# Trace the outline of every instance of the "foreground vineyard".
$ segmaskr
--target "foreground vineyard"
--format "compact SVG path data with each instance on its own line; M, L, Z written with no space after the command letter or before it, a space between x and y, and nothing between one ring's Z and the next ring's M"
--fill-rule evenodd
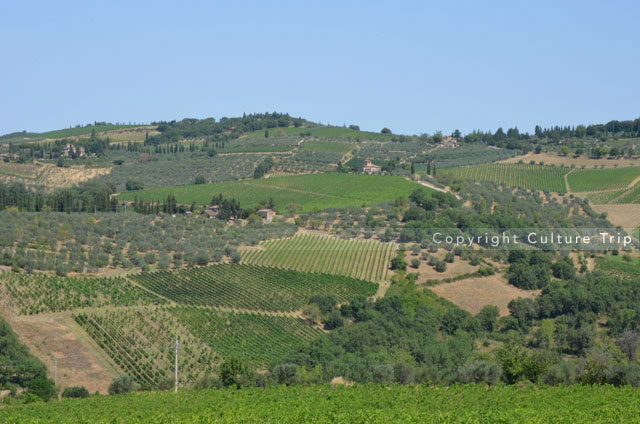
M211 422L229 423L246 422L313 423L358 422L376 423L403 422L514 422L539 423L556 422L573 423L596 422L637 422L640 415L640 392L630 387L616 388L610 386L530 387L505 386L491 387L473 385L446 387L356 385L358 386L333 388L326 386L288 387L284 386L264 389L182 391L176 395L162 392L104 397L36 404L0 410L0 421L4 423L73 423L77 422L98 423L116 422L121 423Z
M47 312L56 312L76 308L110 306L128 306L155 303L161 303L162 300L133 285L124 279L120 278L61 277L42 274L25 274L2 272L0 276L0 286L2 294L2 304L20 314L33 314Z
M528 189L545 190L562 193L566 192L564 177L569 171L569 168L527 164L492 164L490 165L483 165L453 168L438 170L441 174L460 179L468 179L482 181L489 181L512 186L522 187Z
M394 249L393 244L367 240L343 240L331 237L315 235L301 235L290 238L266 241L260 245L261 249L252 250L244 253L242 258L243 262L259 265L279 266L283 268L301 270L299 271L329 273L348 276L360 279L379 282L388 278L389 266Z
M271 311L289 311L298 310L305 306L313 295L322 294L335 294L341 303L359 296L370 296L376 293L377 285L368 282L347 277L323 274L305 273L262 266L231 264L221 264L199 268L193 268L170 272L166 271L138 274L131 278L148 289L178 303L188 305L212 306Z

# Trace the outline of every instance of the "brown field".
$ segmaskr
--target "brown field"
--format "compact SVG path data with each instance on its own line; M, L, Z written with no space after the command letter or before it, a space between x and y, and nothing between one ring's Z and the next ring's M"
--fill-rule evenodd
M477 267L472 265L458 257L456 257L454 263L447 263L447 268L445 272L439 272L435 270L433 266L428 265L427 260L423 260L420 256L413 256L410 251L407 251L406 258L407 263L410 264L412 259L417 258L421 261L420 267L416 269L410 266L407 267L407 272L419 272L420 274L417 283L423 283L429 280L441 280L446 278L450 278L470 273L477 271ZM446 253L442 248L437 254L432 254L432 256L436 256L443 261Z
M19 336L20 340L29 348L30 352L46 364L50 378L54 379L54 358L57 358L57 383L60 387L79 386L85 386L90 393L100 392L105 395L112 379L121 374L119 370L93 340L74 322L70 312L64 312L26 316L9 316L5 317Z
M535 298L539 293L539 291L527 291L519 289L509 284L503 276L496 275L486 277L466 279L450 283L445 283L434 286L428 287L429 290L453 303L472 314L476 314L485 306L490 304L497 306L500 312L500 316L507 316L509 313L507 305L512 300L518 298Z
M140 142L144 142L146 135L148 130L149 136L159 135L161 133L156 130L157 126L144 126L142 127L130 128L110 131L105 133L101 133L100 136L108 136L111 142L114 143Z
M621 227L626 230L634 229L640 226L640 204L608 204L604 205L592 205L592 207L597 213L607 212L607 218L614 224Z
M532 159L537 163L543 161L545 165L549 165L553 164L557 166L565 166L570 167L574 164L576 168L580 168L584 165L588 168L600 167L603 165L607 168L613 168L616 164L620 167L631 166L636 166L640 165L640 158L634 159L623 158L615 159L590 159L583 156L576 158L570 155L568 156L560 156L554 153L544 153L536 154L531 153L519 156L500 161L500 163L517 163L521 160L525 163L529 163Z
M0 162L0 181L7 183L18 182L24 183L28 185L38 185L43 186L48 189L67 187L87 181L98 176L107 174L111 172L111 168L87 168L84 166L71 166L67 168L58 167L53 164L37 163L30 163L24 164Z

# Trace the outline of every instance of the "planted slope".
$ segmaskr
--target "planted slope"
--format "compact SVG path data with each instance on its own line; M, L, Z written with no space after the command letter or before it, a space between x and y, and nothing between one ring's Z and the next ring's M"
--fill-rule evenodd
M214 351L223 357L235 357L255 367L263 367L283 359L306 341L310 340L322 334L322 330L296 317L262 315L257 313L227 313L208 309L184 307L179 307L172 310L184 326L194 335L210 346Z
M387 279L389 270L390 261L394 251L394 246L390 243L382 243L370 240L343 240L331 237L316 235L300 235L289 238L269 240L260 245L261 249L257 249L245 252L242 257L243 262L259 265L275 266L309 272L317 272L343 275L365 280L379 282Z
M145 287L179 304L188 305L213 306L268 311L289 311L298 310L305 306L314 294L335 294L341 303L359 296L370 296L376 293L377 284L348 277L323 274L308 273L261 266L234 264L221 264L199 268L193 268L170 272L164 271L138 274L131 278Z
M123 372L135 378L137 382L147 389L155 389L164 380L172 376L174 360L174 353L168 348L173 344L175 337L179 337L180 343L185 349L181 350L179 357L179 365L182 385L188 387L201 376L212 371L216 358L215 353L197 338L192 336L184 327L179 325L177 318L166 308L120 308L116 310L103 310L74 315L75 320L117 364Z
M640 167L623 167L619 168L599 169L584 169L576 170L568 175L568 181L571 191L576 192L607 190L620 189L625 188L637 178L640 177Z
M120 278L62 277L39 274L19 274L6 272L0 274L0 286L3 299L2 303L22 314L33 314L45 312L55 312L77 308L111 306L131 306L162 302L160 299L133 285L124 279Z
M566 191L564 176L569 170L569 168L526 164L490 164L464 167L441 169L436 172L455 178L482 181L489 181L510 186L522 187L527 189L544 190L563 193Z

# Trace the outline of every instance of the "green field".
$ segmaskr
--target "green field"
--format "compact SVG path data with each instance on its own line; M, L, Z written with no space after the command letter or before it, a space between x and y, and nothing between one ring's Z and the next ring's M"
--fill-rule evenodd
M622 189L626 187L640 176L640 167L623 167L619 168L597 169L582 169L573 171L568 175L568 179L570 190L576 192Z
M0 410L0 421L7 424L64 423L247 423L252 422L291 423L551 423L637 422L640 415L640 391L631 387L616 388L609 386L530 387L469 385L452 387L357 385L352 387L302 386L243 389L181 391L177 394L167 392L137 393L115 396L100 396L83 399L33 404L21 407L6 407Z
M354 149L355 145L350 143L339 142L319 141L313 141L309 140L302 143L300 150L306 150L320 152L347 153Z
M130 192L123 192L118 196L118 200L133 201L136 197L145 201L163 201L169 193L175 196L178 203L189 204L195 202L200 205L208 205L214 195L220 194L234 198L245 208L254 208L261 202L273 199L277 212L284 212L288 204L297 204L305 211L321 210L331 207L361 206L386 201L392 201L401 196L407 196L416 189L424 187L416 183L408 181L401 177L376 175L344 174L335 173L333 174L314 174L220 183L168 187Z
M175 271L162 271L138 274L129 278L146 288L166 298L183 305L211 306L270 311L291 311L298 310L305 306L314 294L333 294L342 302L348 301L360 296L370 296L376 293L377 284L343 276L313 273L307 273L277 268L252 265L221 264L206 267L192 268Z
M290 238L271 240L261 243L261 249L246 251L242 257L243 262L260 265L267 265L310 272L319 272L343 275L370 281L382 281L388 278L390 260L394 250L393 244L368 240L343 240L330 237L315 235L303 235Z
M488 165L483 165L443 169L439 169L437 173L460 179L468 179L482 181L489 181L510 186L516 186L528 189L543 190L562 193L566 192L564 176L569 170L569 168L527 164L490 164Z
M222 149L218 152L223 153L270 153L287 152L291 151L295 147L292 145L273 145L265 144L263 145L249 145L245 146L239 145Z

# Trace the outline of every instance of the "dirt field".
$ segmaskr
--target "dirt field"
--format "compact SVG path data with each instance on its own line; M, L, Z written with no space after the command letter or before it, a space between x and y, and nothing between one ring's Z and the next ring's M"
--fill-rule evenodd
M49 189L67 187L84 182L99 176L111 173L111 168L86 168L83 166L72 166L67 168L59 167L53 164L43 163L20 164L12 163L6 164L0 161L0 180L6 183L17 182L39 185Z
M600 167L603 165L607 168L613 168L616 164L620 167L629 166L635 166L640 165L640 159L629 159L625 158L615 159L591 159L581 156L577 158L573 158L572 156L559 156L553 153L544 153L536 154L531 153L511 158L501 161L501 163L517 163L521 160L528 164L532 159L537 163L542 161L546 164L553 164L557 166L563 165L569 167L574 164L578 169L585 165L587 169L594 168L594 166Z
M112 379L121 374L117 368L98 346L74 321L69 312L27 316L9 316L5 317L19 336L21 341L29 348L30 352L43 361L47 366L50 378L54 379L54 358L57 358L57 382L59 387L78 386L85 386L90 393L98 392L105 394Z
M410 264L412 259L418 258L421 262L420 267L416 269L410 266L407 267L407 272L419 272L420 275L417 281L419 283L423 283L429 280L440 280L475 272L478 268L472 265L456 256L454 263L447 263L447 268L445 272L439 272L435 270L433 266L428 265L427 261L418 256L413 256L410 251L408 251L405 260ZM433 255L438 257L439 259L444 260L446 253L442 248L438 253Z
M604 205L592 205L592 208L598 213L607 212L607 218L614 224L621 227L626 230L634 229L640 226L640 204L608 204Z
M539 294L539 291L527 291L519 289L507 283L503 276L495 275L487 277L467 279L451 283L445 283L434 286L428 288L436 294L450 301L465 310L473 314L477 314L484 306L491 304L497 306L500 312L500 316L507 316L509 313L507 305L510 301L519 297L526 298L533 298Z
M136 142L144 142L146 135L147 131L148 131L149 136L159 135L161 133L156 130L157 126L142 126L144 127L129 128L111 131L104 133L98 134L101 136L108 136L111 142L119 143Z

